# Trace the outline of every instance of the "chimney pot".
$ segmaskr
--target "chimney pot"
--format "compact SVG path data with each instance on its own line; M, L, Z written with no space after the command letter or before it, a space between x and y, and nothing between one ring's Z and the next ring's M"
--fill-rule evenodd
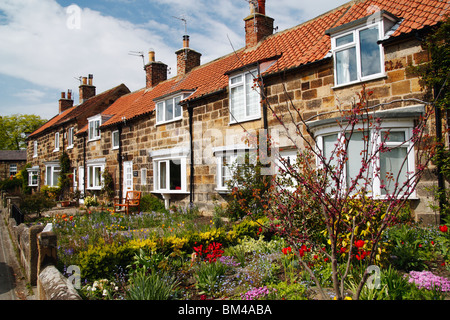
M70 89L68 89L67 95L67 99L72 100L72 90Z
M189 35L184 35L183 38L183 48L189 48Z
M256 4L256 1L250 2L250 6L251 14L244 19L245 23L246 49L252 47L258 44L262 40L266 37L273 34L273 25L274 19L271 18L265 15L265 0L258 0ZM257 4L258 8L254 8Z
M150 51L148 53L149 58L149 62L154 62L155 60L155 53L154 51L150 49Z
M61 113L72 107L73 107L73 101L71 98L71 90L68 90L68 95L66 100L66 97L65 92L61 92L61 98L59 101L59 113Z
M82 103L88 99L96 95L96 88L92 83L93 75L89 73L88 77L82 77L82 83L79 87L79 99L80 103ZM88 81L89 78L89 83Z
M61 99L65 99L65 92L61 92Z

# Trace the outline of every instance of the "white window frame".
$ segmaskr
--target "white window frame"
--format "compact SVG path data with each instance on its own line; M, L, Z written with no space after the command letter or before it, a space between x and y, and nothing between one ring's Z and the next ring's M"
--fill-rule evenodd
M60 143L59 138L60 140L60 136L59 132L56 132L54 138L54 148L53 152L55 152L59 151L59 147Z
M33 167L27 169L28 175L28 186L33 187L35 187L39 185L39 167ZM36 177L35 183L33 183L33 177Z
M141 168L140 172L141 174L141 186L146 186L147 184L147 168Z
M68 130L67 135L68 144L67 149L72 149L74 146L74 127L70 127Z
M60 174L58 174L57 178L55 180L55 173L59 173L61 171L59 162L55 163L49 163L45 164L46 168L45 177L45 185L52 187L57 187L58 185L58 179Z
M16 175L18 171L18 167L17 164L10 164L9 167L9 174L10 176L14 176Z
M259 87L254 87L254 79L257 74L257 70L255 69L247 72L237 73L229 76L229 100L230 124L233 124L248 121L256 120L261 118L261 107L260 100ZM238 98L242 99L244 108L243 112L244 116L241 116L235 112L235 107L233 104L234 101L233 96L233 90L242 87L242 90ZM251 105L251 100L250 102L247 95L252 95L255 105ZM251 83L247 83L247 79L251 79ZM255 113L251 113L251 109L255 109Z
M369 130L370 134L369 141L373 141L376 136L377 140L373 142L380 146L382 133L384 131L397 132L405 132L405 142L401 145L407 148L407 162L406 173L415 172L415 152L414 147L409 140L410 140L414 126L414 120L388 120L382 122L382 126L379 132L374 129ZM342 139L343 133L339 131L339 127L334 126L319 129L315 132L317 139L317 146L318 152L322 152L323 148L323 137L334 134L338 134L338 139ZM375 170L372 171L372 197L382 199L386 197L382 195L381 180L385 178L377 176ZM386 147L392 147L400 145L402 143L386 141ZM376 163L372 165L372 168L380 168L380 161L379 156L375 159ZM347 184L347 172L346 163L343 170L344 179L343 183ZM416 190L412 190L409 199L416 199ZM317 158L317 165L320 169L322 165ZM354 132L356 132L361 127L356 126Z
M119 139L120 139L119 132L118 130L113 130L115 131L112 131L111 135L111 139L112 149L114 150L119 149L119 142L120 144ZM115 144L115 135L117 135L117 144Z
M150 157L152 158L153 172L153 193L170 194L182 194L187 193L187 158L189 154L189 150L182 148L174 148L172 149L167 149L150 152ZM181 171L180 184L179 189L170 189L170 162L173 161L179 162ZM166 173L165 186L162 186L160 182L160 172L163 163L166 169Z
M331 35L331 46L334 63L334 76L335 84L334 88L337 88L358 83L380 78L385 76L384 57L384 49L382 45L378 43L380 59L379 63L380 65L380 72L362 77L361 53L360 42L360 32L364 30L376 27L378 28L378 40L384 39L384 27L383 18L375 23L359 25L358 27ZM352 80L338 84L337 65L337 61L336 54L352 48L356 48L356 80ZM336 41L341 38L349 35L353 35L353 41L337 47Z
M220 193L224 193L231 192L227 185L227 181L232 178L232 173L229 167L237 163L235 161L242 161L242 159L245 159L245 155L249 153L249 159L251 162L256 160L256 154L257 150L249 147L245 145L231 145L233 146L213 148L213 153L216 158L216 191ZM224 167L224 159L229 158L228 163ZM226 173L224 176L224 172Z
M156 102L156 125L168 123L180 120L183 118L183 111L181 105L178 103L183 99L183 95L177 95L172 97L164 99L164 100ZM177 117L175 114L177 110L177 106L178 106L180 113ZM169 109L171 109L172 118L168 118L169 113Z
M97 115L88 119L88 141L95 141L100 139L101 137L100 127L102 123L101 115Z
M33 143L33 158L36 158L38 155L38 144L37 140L34 140Z
M103 177L103 173L105 168L105 159L103 158L101 159L91 160L86 162L87 176L87 184L86 189L89 190L101 190L103 186L104 181ZM100 179L96 180L95 173L98 169L100 172Z

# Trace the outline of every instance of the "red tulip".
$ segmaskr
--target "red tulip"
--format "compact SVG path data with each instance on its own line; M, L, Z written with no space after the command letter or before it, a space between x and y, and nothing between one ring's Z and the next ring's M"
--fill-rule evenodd
M439 230L444 233L445 233L449 230L448 229L447 225L441 225L440 227L439 225Z
M363 240L359 240L355 242L355 246L358 248L360 248L364 246L365 242Z

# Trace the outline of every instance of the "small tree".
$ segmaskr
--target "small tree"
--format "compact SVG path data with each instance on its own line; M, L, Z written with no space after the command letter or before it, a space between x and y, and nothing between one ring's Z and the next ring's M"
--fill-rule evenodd
M419 119L410 139L394 147L389 147L390 131L382 131L382 120L373 116L368 112L378 106L369 106L369 93L364 88L360 94L358 103L354 103L349 111L340 111L339 130L335 145L326 153L317 148L317 140L308 128L308 124L302 120L297 126L296 132L303 140L304 149L298 150L297 163L291 164L281 158L282 168L278 176L274 181L272 190L267 195L269 204L267 213L272 221L272 230L284 237L293 249L304 268L310 275L325 299L325 295L320 283L304 257L304 245L331 262L333 288L338 300L344 297L344 284L348 276L353 257L364 261L366 265L371 265L379 256L381 251L380 244L382 234L398 217L408 200L435 151L433 144L426 134L428 119L432 113L432 107L423 101L427 108L424 116ZM384 155L408 144L407 154L416 149L416 172L406 172L406 156L398 172L383 172L377 160ZM363 141L359 165L349 173L348 163L352 138L357 136ZM357 300L369 274L366 269L361 277L354 296ZM375 180L379 181L383 196L377 196L373 194L372 186ZM401 180L403 174L408 177ZM309 132L305 136L302 132ZM369 135L368 131L375 132Z

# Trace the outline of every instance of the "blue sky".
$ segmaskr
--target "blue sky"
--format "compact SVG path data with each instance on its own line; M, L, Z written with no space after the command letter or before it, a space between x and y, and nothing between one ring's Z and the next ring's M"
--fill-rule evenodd
M183 22L173 17L186 18L191 47L202 54L202 64L232 52L230 41L236 49L244 45L244 19L249 13L248 0L94 0L0 0L0 116L15 114L36 114L47 120L57 114L60 94L70 89L74 92L74 101L78 103L78 78L93 73L97 94L124 82L132 91L145 87L145 76L141 58L128 54L132 51L144 52L146 64L148 51L151 47L156 53L156 59L166 63L171 70L169 77L176 76L176 57L174 52L181 47L184 30ZM290 0L266 0L266 14L275 19L275 26L281 31L304 22L349 1L347 0L318 0L312 1Z

